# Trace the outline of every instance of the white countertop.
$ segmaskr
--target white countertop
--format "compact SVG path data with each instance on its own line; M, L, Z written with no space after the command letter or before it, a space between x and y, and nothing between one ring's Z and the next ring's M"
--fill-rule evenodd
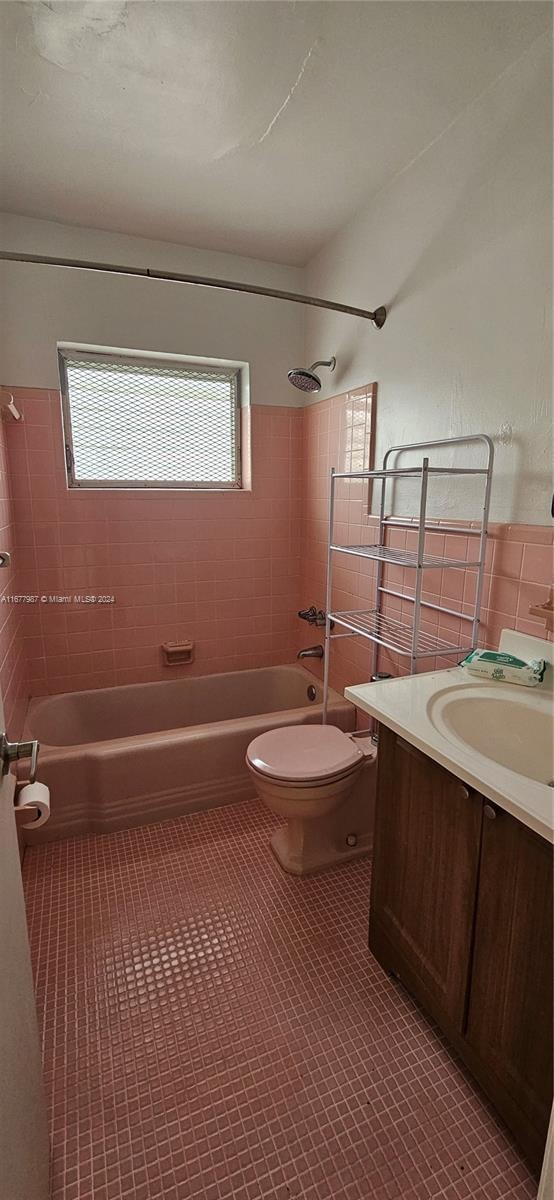
M509 768L480 752L431 720L434 702L449 689L471 688L471 697L489 696L495 688L502 689L503 695L527 705L545 721L543 714L552 714L552 668L550 664L543 684L533 689L511 684L496 684L491 680L470 675L460 667L347 687L344 694L352 703L390 728L463 781L545 838L554 843L554 788ZM554 644L504 630L500 642L500 649L525 659L543 657L552 665Z

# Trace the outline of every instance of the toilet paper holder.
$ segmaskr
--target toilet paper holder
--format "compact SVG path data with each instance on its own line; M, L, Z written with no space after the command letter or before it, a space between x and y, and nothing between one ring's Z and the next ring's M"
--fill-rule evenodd
M8 740L5 732L0 732L0 759L3 776L9 771L12 762L26 758L31 758L29 777L29 782L34 783L36 779L37 764L40 747L39 742L35 740L16 742L11 742Z

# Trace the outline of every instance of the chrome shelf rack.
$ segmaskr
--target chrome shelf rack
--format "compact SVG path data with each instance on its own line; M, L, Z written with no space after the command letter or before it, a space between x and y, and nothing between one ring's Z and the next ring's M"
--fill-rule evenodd
M338 472L332 467L330 479L324 672L324 724L327 718L327 707L331 642L338 638L359 636L370 640L374 646L374 674L377 668L379 646L409 660L411 673L415 673L421 660L467 653L477 646L478 638L494 453L493 443L486 434L391 446L385 454L381 471ZM335 523L336 484L338 480L374 480L382 482L376 544L340 544L334 537ZM428 478L438 476L457 478L473 475L483 488L481 519L477 522L444 523L427 517ZM366 610L338 611L333 610L333 568L336 554L374 560L377 564L374 607ZM470 611L447 607L422 598L424 570L470 567L476 571L475 597ZM395 516L386 512L387 481L413 479L420 481L418 516L415 520ZM430 465L430 454L435 450L457 446L486 450L486 466L454 468ZM474 539L475 553L463 559L432 554L425 548L428 533L453 534ZM422 609L457 619L468 626L468 636L456 635L448 638L422 629ZM414 590L402 591L384 585L384 568L391 565L414 569ZM412 620L404 621L383 613L382 606L385 595L395 597L413 606ZM416 531L417 549L397 549L386 544L388 531L395 528ZM395 465L403 454L422 451L421 465L405 467Z

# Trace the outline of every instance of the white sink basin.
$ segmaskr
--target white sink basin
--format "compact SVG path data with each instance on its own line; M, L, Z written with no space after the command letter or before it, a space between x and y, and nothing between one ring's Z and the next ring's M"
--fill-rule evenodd
M525 660L544 658L548 665L543 683L534 689L470 676L461 666L378 682L351 686L344 691L348 699L486 798L550 842L554 842L554 778L554 719L553 670L554 646L550 642L511 630L502 630L499 650Z
M552 695L530 689L520 689L513 685L466 685L462 684L437 691L427 704L427 716L438 732L459 747L465 745L478 753L527 778L543 784L550 784L554 779Z

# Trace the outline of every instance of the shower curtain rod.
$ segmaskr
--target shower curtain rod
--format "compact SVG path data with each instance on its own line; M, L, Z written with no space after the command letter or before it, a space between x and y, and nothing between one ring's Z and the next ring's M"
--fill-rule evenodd
M124 266L99 262L39 255L24 254L8 251L0 251L0 260L52 266L120 275L137 276L141 277L231 291L242 292L326 309L370 320L379 330L384 324L388 313L383 305L372 311L341 304L310 296L240 282L140 267Z

